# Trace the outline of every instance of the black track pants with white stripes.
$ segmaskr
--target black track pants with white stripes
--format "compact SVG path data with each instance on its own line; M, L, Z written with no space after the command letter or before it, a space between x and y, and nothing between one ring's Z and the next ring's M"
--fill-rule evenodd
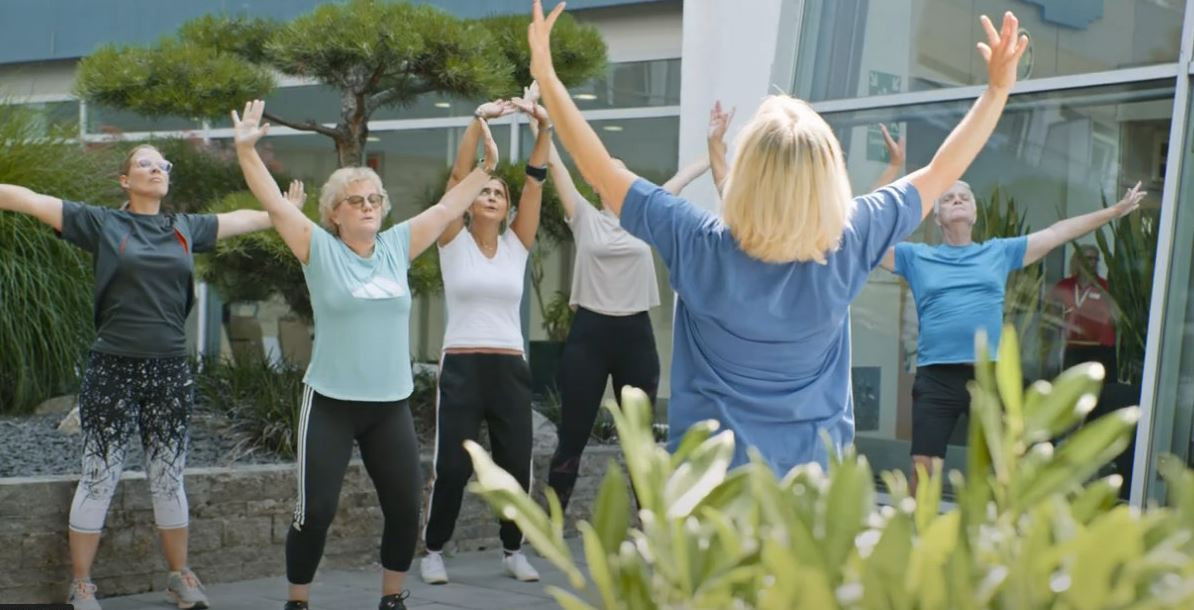
M466 485L473 471L471 460L462 445L463 440L477 440L482 420L487 424L494 462L512 475L528 491L531 483L532 429L530 374L526 360L521 355L486 353L449 353L444 355L440 368L436 442L433 485L424 534L428 550L441 550L451 537L459 514ZM520 550L524 535L512 521L501 520L499 536L506 551Z
M410 568L418 536L422 485L416 434L407 400L388 402L343 401L322 396L308 386L304 386L298 433L298 457L297 461L298 497L293 521L286 539L287 578L291 584L310 584L322 556L328 529L336 512L343 478L352 455L353 441L359 445L362 460L377 492L384 518L380 561L385 570L404 572Z

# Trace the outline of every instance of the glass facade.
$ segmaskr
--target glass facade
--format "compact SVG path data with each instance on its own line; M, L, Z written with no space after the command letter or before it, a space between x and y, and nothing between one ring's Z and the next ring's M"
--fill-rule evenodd
M1021 80L993 136L964 177L972 186L981 208L977 239L1029 232L1115 202L1138 180L1148 192L1129 232L1103 229L1102 245L1093 234L1056 249L1036 265L1010 276L1004 317L1018 327L1026 379L1049 378L1061 371L1065 350L1064 323L1053 290L1059 280L1074 273L1071 257L1082 245L1099 247L1098 274L1106 279L1113 304L1118 361L1097 411L1140 403L1151 412L1141 427L1141 449L1129 448L1113 466L1134 483L1134 501L1163 497L1155 473L1157 455L1170 452L1194 464L1194 272L1194 191L1181 153L1194 150L1187 94L1190 45L1182 45L1183 28L1190 29L1185 0L1102 2L1015 2L940 0L847 1L805 0L796 4L803 21L795 50L793 94L812 101L841 139L855 192L870 190L888 161L878 124L883 123L907 140L907 170L923 167L973 103L973 95L955 90L986 83L985 66L973 45L984 36L977 16L1014 9L1032 43L1020 67ZM917 314L905 281L878 269L853 307L854 387L859 447L878 469L909 468ZM965 420L956 427L947 455L946 468L964 466ZM939 244L941 231L928 219L910 239ZM1181 139L1181 149L1171 152L1170 138ZM941 102L923 94L939 90Z
M1021 65L1021 78L1030 79L1109 71L1124 68L1177 62L1186 0L1088 0L1080 2L968 0L805 0L795 89L799 96L815 101L930 90L986 83L985 65L975 48L976 41L985 40L978 17L985 13L997 22L1005 10L1014 10L1032 44Z

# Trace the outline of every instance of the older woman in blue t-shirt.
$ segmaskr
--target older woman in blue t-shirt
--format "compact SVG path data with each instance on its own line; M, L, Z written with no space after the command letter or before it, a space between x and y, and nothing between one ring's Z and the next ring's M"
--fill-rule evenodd
M988 65L989 86L928 165L895 184L868 195L852 198L839 144L827 124L804 102L785 96L769 96L739 136L739 150L724 187L724 207L721 217L668 193L615 163L571 100L552 66L549 31L563 8L558 5L546 19L537 0L528 34L532 58L531 73L538 81L560 137L582 173L629 232L655 247L667 266L677 296L669 421L673 445L691 424L712 418L736 435L735 465L745 462L747 446L755 446L779 473L799 464L828 461L819 433L826 432L837 450L854 439L850 381L849 306L888 249L915 229L940 193L960 177L991 135L1016 79L1016 64L1028 41L1015 36L1017 21L1011 13L1005 14L1001 32L983 17L988 43L978 46Z

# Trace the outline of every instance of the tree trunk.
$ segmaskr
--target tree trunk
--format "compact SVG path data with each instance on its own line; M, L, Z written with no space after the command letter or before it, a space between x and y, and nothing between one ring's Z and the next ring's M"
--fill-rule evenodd
M362 166L365 160L364 151L368 136L368 115L364 96L347 90L342 97L341 120L338 126L339 136L335 139L338 156L339 167Z

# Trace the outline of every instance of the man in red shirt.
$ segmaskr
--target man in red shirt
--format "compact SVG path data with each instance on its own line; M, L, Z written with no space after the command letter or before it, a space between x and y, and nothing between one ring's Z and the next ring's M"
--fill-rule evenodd
M1063 279L1055 285L1052 291L1053 300L1061 305L1066 334L1063 367L1068 368L1082 362L1095 361L1102 363L1107 370L1107 379L1114 380L1117 372L1116 347L1116 332L1114 318L1114 305L1105 279L1097 275L1100 258L1099 249L1092 245L1082 245L1074 253L1070 262L1070 276Z

